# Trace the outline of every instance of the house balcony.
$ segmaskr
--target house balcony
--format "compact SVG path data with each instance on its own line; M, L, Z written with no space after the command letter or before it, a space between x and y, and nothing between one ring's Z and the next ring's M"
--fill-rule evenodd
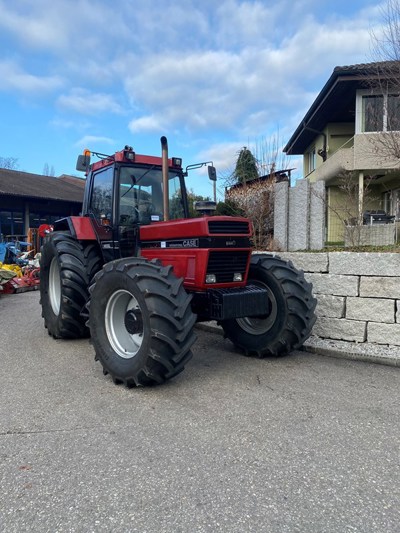
M312 173L307 176L311 181L330 181L339 176L342 171L361 171L365 173L375 173L380 170L384 172L389 170L400 169L400 160L393 155L396 150L396 144L398 141L400 147L400 137L396 139L398 132L394 133L370 133L356 134L334 153L328 157L326 161L321 163Z
M328 181L340 175L343 170L348 171L354 171L354 146L349 147L342 147L329 157L328 157L326 161L316 168L313 173L308 176L313 181Z

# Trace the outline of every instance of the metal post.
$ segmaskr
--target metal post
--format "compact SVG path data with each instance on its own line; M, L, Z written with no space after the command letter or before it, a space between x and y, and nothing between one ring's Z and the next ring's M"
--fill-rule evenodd
M358 207L358 215L359 225L362 225L363 221L364 200L364 174L361 170L359 173L359 186Z

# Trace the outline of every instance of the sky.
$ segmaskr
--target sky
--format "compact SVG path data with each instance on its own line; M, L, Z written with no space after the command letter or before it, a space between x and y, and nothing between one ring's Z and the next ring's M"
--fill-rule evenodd
M57 176L63 174L81 175L75 170L77 156L85 149L111 154L129 144L139 153L158 156L161 152L160 136L167 135L170 156L182 157L184 165L213 160L218 176L218 196L222 197L226 177L233 171L238 152L244 145L263 156L274 145L284 146L336 66L371 62L371 31L378 32L382 17L382 3L370 0L162 0L0 0L0 156L17 158L19 170L41 174L47 165ZM204 172L192 172L187 183L196 194L211 195L212 187ZM301 177L301 160L295 157L288 165L296 168L295 177Z

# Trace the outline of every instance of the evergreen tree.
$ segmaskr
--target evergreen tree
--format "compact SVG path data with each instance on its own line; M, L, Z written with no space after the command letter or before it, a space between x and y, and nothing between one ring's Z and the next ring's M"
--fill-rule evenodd
M238 156L234 173L234 176L238 183L242 183L242 184L255 179L259 177L256 158L253 154L247 147L243 147L238 153Z

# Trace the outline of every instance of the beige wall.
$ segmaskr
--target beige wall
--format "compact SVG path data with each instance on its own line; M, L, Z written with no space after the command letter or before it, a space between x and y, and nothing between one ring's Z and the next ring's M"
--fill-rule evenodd
M358 198L356 189L352 193L348 193L335 186L327 187L327 240L330 242L340 242L344 241L344 227L345 221L349 221L353 218L357 218L358 214ZM378 210L383 208L381 191L381 187L376 187L369 190L364 197L364 201L363 212L369 210Z
M344 145L347 145L344 147L348 148L353 144L348 142L353 138L354 134L354 124L350 123L331 123L327 125L326 131L328 142L328 158L330 157L339 149Z
M337 187L329 187L327 190L327 242L340 242L344 241L344 220L348 220L349 218L357 216L357 202L352 204L342 191Z
M400 163L399 159L393 156L393 150L398 148L392 145L395 141L394 133L381 133L377 134L371 133L364 133L355 135L354 140L354 169L361 170L367 170L396 169L400 169ZM400 144L400 136L398 141Z
M327 149L327 160L339 150L344 144L346 148L351 148L352 144L351 140L354 135L354 124L348 123L329 123L322 132L326 135ZM303 158L303 175L313 181L318 180L317 175L313 176L314 172L308 174L308 159L307 154L314 146L317 152L324 147L324 135L316 135L316 136L313 142L308 146ZM316 171L324 164L322 157L317 154L316 157Z

